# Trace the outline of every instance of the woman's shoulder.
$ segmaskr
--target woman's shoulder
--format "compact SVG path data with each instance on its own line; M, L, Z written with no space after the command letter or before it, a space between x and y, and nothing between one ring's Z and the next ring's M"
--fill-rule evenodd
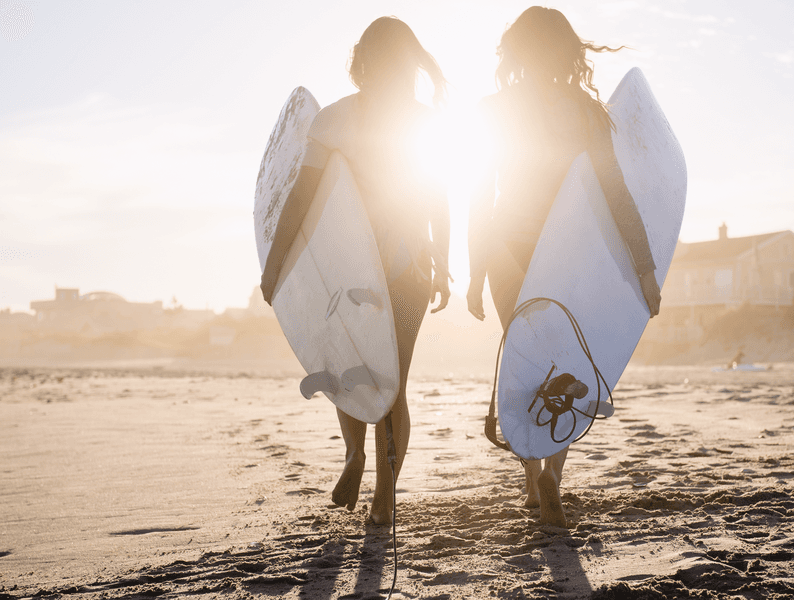
M411 105L416 114L423 115L430 115L435 113L438 109L427 105L423 103L418 100L414 99L411 103Z
M487 113L498 113L505 105L509 103L511 95L509 91L510 87L493 94L482 97L477 104L477 107L480 112Z
M524 132L528 124L537 123L542 118L542 114L539 110L537 98L516 86L508 86L493 94L481 98L477 105L477 114L479 119L488 126L509 134L518 127Z
M333 103L322 108L315 117L312 125L312 129L326 129L340 120L347 120L352 116L356 109L357 101L357 94L353 94L342 98Z
M415 100L410 104L409 122L408 120L409 126L418 127L426 127L431 125L439 114L439 109L431 107L416 100Z
M597 112L597 104L582 89L581 93L577 90L575 94L567 93L561 93L554 97L550 103L547 111L549 123L554 131L558 134L570 136L577 135L584 135L600 123Z
M315 117L311 125L307 135L330 148L338 147L338 140L341 134L345 132L356 109L356 93L341 99L321 109Z
M500 90L499 92L482 97L476 105L476 118L484 125L490 127L494 127L503 121L508 120L513 112L510 108L513 104L509 100L507 90Z

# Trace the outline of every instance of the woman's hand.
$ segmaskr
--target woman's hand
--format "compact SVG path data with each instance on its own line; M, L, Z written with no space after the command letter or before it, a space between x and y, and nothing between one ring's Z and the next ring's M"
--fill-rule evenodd
M467 294L468 311L476 318L481 321L483 321L485 317L482 298L484 283L484 281L481 281L472 279Z
M651 318L659 314L661 299L660 289L655 277L654 271L650 271L640 276L640 283L641 289L649 309Z
M439 305L431 310L431 314L443 310L447 305L451 294L449 288L448 279L447 275L435 274L433 278L431 297L431 304L435 302L436 294L440 294Z

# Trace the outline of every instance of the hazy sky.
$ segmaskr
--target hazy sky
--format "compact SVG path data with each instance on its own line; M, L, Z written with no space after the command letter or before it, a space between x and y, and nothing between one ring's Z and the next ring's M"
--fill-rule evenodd
M494 92L495 48L503 31L530 3L510 0L298 1L94 1L0 0L0 307L28 311L29 301L53 298L54 286L117 292L131 301L177 300L189 308L244 306L260 275L251 220L255 180L268 135L288 94L298 85L306 86L323 106L355 91L345 72L350 50L366 26L377 16L394 15L406 21L438 61L450 83L450 115L460 116L482 96ZM730 237L794 228L794 76L794 1L636 0L605 2L574 0L547 4L564 12L580 35L598 43L633 47L614 55L596 55L596 84L606 98L630 66L642 67L685 152L689 176L689 190L681 240L690 242L716 238L718 226L725 220ZM452 267L459 293L469 283L465 244L466 198L459 186L452 186L450 199L453 211ZM466 121L459 122L459 134L465 141Z

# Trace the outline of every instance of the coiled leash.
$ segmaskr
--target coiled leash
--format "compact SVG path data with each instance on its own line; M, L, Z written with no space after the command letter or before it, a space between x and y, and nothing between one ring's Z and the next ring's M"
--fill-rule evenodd
M536 424L541 427L550 424L550 438L557 443L566 442L575 429L576 425L576 415L572 413L574 418L573 428L565 438L559 440L555 436L556 428L559 417L569 412L574 411L584 415L589 416L573 406L573 399L583 399L589 391L587 386L569 373L564 373L550 380L550 378L556 367L553 363L543 383L538 389L528 411L531 413L538 400L542 399L544 404L536 416ZM544 408L551 416L541 423L541 414Z
M538 297L527 300L516 307L505 328L497 353L494 380L489 410L485 423L485 434L488 440L497 447L512 451L508 443L497 439L496 428L497 420L495 412L498 376L500 361L510 324L526 309L540 302L548 302L559 307L563 311L572 327L581 348L593 368L597 384L597 393L595 411L592 415L573 406L573 400L584 398L589 391L586 385L568 373L563 373L554 378L550 377L557 367L553 363L544 381L536 392L527 412L532 411L539 399L544 402L536 417L536 425L541 426L550 425L551 439L556 443L563 443L571 437L576 429L577 413L591 419L584 432L573 441L579 441L589 432L594 420L606 418L598 415L602 396L602 383L608 395L610 404L614 405L611 390L594 362L582 330L572 313L561 303L553 299L542 297ZM573 425L569 433L560 439L556 437L556 429L560 417L569 413L573 418ZM549 414L548 418L542 417L544 410Z
M393 435L392 420L391 421L392 412L390 411L385 418L385 423L387 442L387 457L392 473L393 491L392 530L394 565L393 580L386 600L391 599L396 584L397 576L397 551L396 528L396 468L395 468L397 457L395 444Z

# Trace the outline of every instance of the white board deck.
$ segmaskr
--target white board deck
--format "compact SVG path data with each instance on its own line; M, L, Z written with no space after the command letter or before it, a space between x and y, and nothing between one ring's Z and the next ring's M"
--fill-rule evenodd
M337 151L331 154L313 201L301 227L300 233L287 254L274 293L273 306L280 325L298 359L309 374L326 371L330 374L332 391L323 392L339 409L362 422L377 423L390 411L399 390L399 367L396 336L389 293L375 239L353 177L343 156Z
M628 249L619 233L586 152L574 160L553 205L529 266L517 304L536 297L553 298L567 307L579 323L594 361L611 390L618 382L650 317ZM591 423L591 419L571 411L559 417L556 427L556 442L552 439L549 425L538 425L550 416L539 399L531 413L527 410L553 364L556 368L552 377L568 372L588 386L589 394L573 403L580 411L592 413L599 386L594 371L575 337L574 331L562 310L546 301L523 311L508 328L498 382L498 407L501 432L515 454L525 459L539 459L553 455L571 443ZM608 102L617 129L613 133L613 145L628 188L644 222L655 264L657 282L662 286L674 252L683 216L686 191L686 170L683 152L639 68L629 70ZM607 391L601 386L601 402L608 402Z

